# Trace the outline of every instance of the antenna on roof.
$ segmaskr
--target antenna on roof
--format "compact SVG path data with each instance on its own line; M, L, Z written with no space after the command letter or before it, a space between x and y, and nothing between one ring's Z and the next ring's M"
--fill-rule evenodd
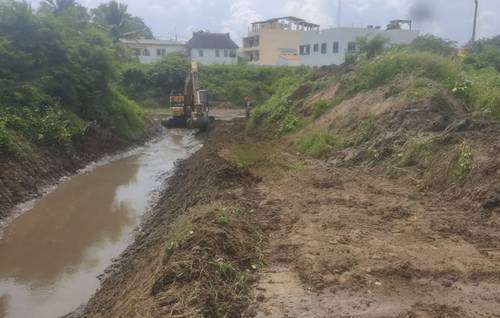
M337 16L337 26L340 27L341 27L341 14L342 4L342 0L338 0L338 4L337 9L338 9Z

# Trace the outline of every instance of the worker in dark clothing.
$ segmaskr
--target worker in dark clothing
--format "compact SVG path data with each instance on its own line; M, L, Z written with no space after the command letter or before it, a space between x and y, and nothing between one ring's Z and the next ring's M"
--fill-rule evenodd
M250 117L251 107L251 98L250 96L246 96L245 99L245 104L246 118L248 119Z

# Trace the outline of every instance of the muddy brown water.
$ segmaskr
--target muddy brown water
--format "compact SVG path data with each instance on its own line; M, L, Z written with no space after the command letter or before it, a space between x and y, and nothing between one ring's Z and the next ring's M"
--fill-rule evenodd
M148 145L120 158L113 158L65 181L6 226L0 234L0 318L56 317L66 314L88 300L99 285L98 277L131 242L134 230L138 225L141 217L155 201L155 196L162 185L167 173L172 170L175 161L186 157L201 146L187 130L174 130L165 133L162 137Z

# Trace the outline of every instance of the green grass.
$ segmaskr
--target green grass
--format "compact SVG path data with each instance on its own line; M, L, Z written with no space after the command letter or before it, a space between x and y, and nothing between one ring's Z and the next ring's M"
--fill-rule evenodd
M410 76L429 79L441 82L452 82L460 79L460 65L448 58L430 53L413 51L408 50L394 49L372 60L362 62L353 73L347 74L341 81L342 88L340 89L348 96L352 96L361 91L376 88L388 84L398 77L405 77Z
M348 143L344 138L337 136L332 135L325 131L315 131L317 132L308 133L299 138L296 143L296 147L300 152L309 156L316 157L320 157L332 151L341 149L346 147Z
M474 164L474 159L472 150L471 146L464 142L459 147L457 151L457 155L455 160L453 161L451 170L450 171L450 176L456 181L462 181L469 175L473 168Z
M162 273L153 287L153 294L163 299L168 306L171 313L180 317L237 317L247 307L251 300L251 290L254 277L253 273L263 262L263 255L260 248L263 242L263 234L260 230L256 214L252 216L253 211L242 208L233 201L213 201L206 204L200 204L190 208L177 218L169 229L168 238L165 244Z
M415 137L408 140L403 147L401 152L399 155L399 165L404 167L417 165L422 166L426 166L429 164L432 153L433 148L435 141L435 137L431 136L418 136L420 137Z
M234 163L241 167L248 168L265 161L268 159L269 151L269 146L261 144L234 144L229 147L229 155Z

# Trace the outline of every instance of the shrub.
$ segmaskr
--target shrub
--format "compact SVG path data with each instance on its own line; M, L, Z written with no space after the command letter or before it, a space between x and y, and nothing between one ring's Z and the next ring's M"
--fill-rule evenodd
M325 154L329 152L334 150L338 150L344 148L348 144L346 140L340 137L332 135L326 132L315 132L311 133L308 133L300 138L296 143L296 147L300 152L313 157L320 157Z
M431 156L434 143L434 137L426 136L420 136L408 140L403 147L402 151L399 155L399 164L402 166L409 166L418 165L427 166L429 162Z
M424 78L441 82L456 82L461 76L459 64L449 59L426 52L422 52L410 51L406 49L393 49L373 60L362 62L355 71L344 76L341 80L340 92L346 97L350 97L361 91L376 88L385 85L389 83L398 77L406 77L411 76Z
M9 130L15 131L31 142L49 145L68 145L74 136L84 133L85 126L81 120L74 114L57 106L47 106L34 109L25 107L11 108L7 108L0 112L4 128L7 134L3 133L3 141L8 141L7 146L13 146L13 134Z
M451 169L450 174L453 179L457 181L462 181L469 175L472 170L474 164L474 160L471 146L464 142L460 146L458 150L458 154L456 158L452 164L452 168Z
M408 46L412 49L425 52L428 52L447 57L453 56L455 54L456 50L457 43L454 41L446 40L433 35L427 34L418 37Z
M253 65L240 64L236 65L202 65L200 68L200 82L202 87L209 90L212 102L227 102L244 107L244 96L251 96L253 100L254 104L260 104L276 93L282 88L280 81L286 78L294 79L303 77L309 70L304 68L278 66L274 67L262 67Z
M304 76L303 74L297 74L294 76L290 76L284 77L273 84L275 92L272 96L263 103L254 108L248 125L251 129L263 122L267 122L273 125L275 125L278 132L284 133L292 131L299 127L301 123L297 113L298 106L297 101L291 102L290 97L300 84Z
M500 73L496 72L493 68L486 68L478 70L471 70L467 73L470 79L470 83L465 90L460 93L465 96L465 98L472 106L476 110L484 113L496 119L500 119Z

